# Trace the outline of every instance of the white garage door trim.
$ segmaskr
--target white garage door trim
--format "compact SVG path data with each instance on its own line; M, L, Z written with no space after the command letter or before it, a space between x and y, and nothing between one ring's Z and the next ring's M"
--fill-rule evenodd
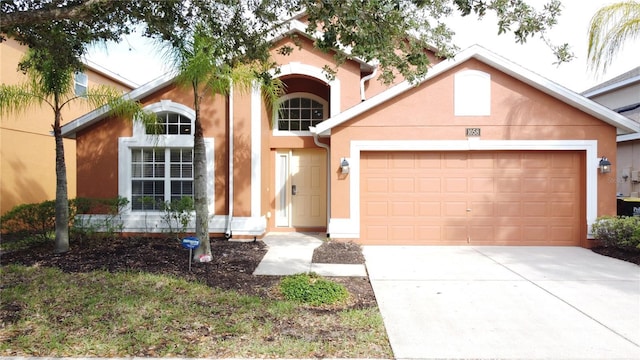
M598 161L597 140L490 140L471 139L467 140L359 140L351 141L350 146L349 162L351 170L349 175L350 203L350 218L333 218L329 219L328 233L335 238L360 238L360 152L365 151L449 151L502 150L551 150L586 151L586 212L589 235L591 231L591 226L597 217L597 175Z

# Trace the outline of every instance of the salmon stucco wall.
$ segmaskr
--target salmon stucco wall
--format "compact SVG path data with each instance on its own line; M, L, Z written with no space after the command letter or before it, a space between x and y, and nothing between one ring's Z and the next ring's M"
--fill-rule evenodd
M475 60L471 60L430 80L426 83L399 96L351 120L332 129L331 174L331 218L349 218L349 177L340 173L338 167L340 158L349 157L351 140L467 140L465 128L481 128L481 140L597 140L599 156L607 156L614 165L612 170L615 174L616 153L615 128L501 72ZM465 70L478 70L491 75L491 112L489 116L454 116L454 73ZM598 215L616 214L615 183L608 181L605 174L598 174Z
M290 66L294 67L299 66L309 67L322 70L326 65L335 69L335 61L332 53L325 53L315 50L311 41L305 38L301 38L299 44L294 44L291 39L286 38L275 44L272 54L276 63L281 66ZM336 77L340 84L340 108L331 111L343 111L361 102L360 93L360 65L353 61L348 61L337 70ZM284 55L278 54L277 50L283 46L289 46L293 48L293 52L289 55ZM329 82L328 78L323 74L323 82Z

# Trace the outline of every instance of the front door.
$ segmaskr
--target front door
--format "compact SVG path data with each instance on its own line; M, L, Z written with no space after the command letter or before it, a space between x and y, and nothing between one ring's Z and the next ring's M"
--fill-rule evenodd
M326 187L327 183L326 174L326 152L321 149L294 149L294 150L277 151L276 188L278 189L276 205L276 226L283 227L326 227L327 202Z

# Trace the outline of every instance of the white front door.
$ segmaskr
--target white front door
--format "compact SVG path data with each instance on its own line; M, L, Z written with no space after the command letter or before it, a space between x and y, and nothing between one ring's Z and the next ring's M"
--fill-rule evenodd
M326 190L327 181L326 176L326 152L321 149L294 149L294 150L277 151L276 168L276 187L278 191L276 195L276 226L287 227L322 227L326 226L327 199Z

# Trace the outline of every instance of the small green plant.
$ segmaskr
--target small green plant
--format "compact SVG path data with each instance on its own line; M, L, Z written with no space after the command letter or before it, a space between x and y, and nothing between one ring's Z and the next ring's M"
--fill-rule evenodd
M631 247L640 248L640 217L614 216L605 216L597 218L592 227L594 237L601 242L603 246L620 247Z
M185 234L194 215L194 202L192 197L186 196L179 199L174 199L170 202L165 202L162 208L164 212L162 219L167 225L169 234L173 236L176 236L180 234Z
M325 279L314 273L307 274L299 274L287 276L282 279L280 283L280 291L287 300L303 303L315 306L326 305L331 305L345 300L349 297L349 293L344 286L335 282Z
M104 237L110 237L123 232L123 225L121 219L122 213L129 203L128 199L123 197L103 199L79 198L70 201L70 218L72 222L72 230L76 237L91 237L100 234ZM99 221L94 218L95 214L99 214ZM82 213L82 217L75 216Z

